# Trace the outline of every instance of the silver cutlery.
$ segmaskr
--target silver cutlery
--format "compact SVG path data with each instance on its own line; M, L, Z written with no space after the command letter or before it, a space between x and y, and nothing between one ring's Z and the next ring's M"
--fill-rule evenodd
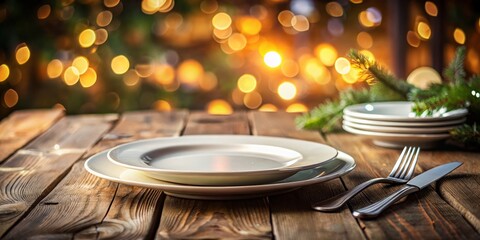
M395 192L383 199L366 207L357 210L353 212L353 215L358 218L372 218L377 216L385 209L400 199L410 194L418 191L422 189L446 175L454 170L463 164L460 162L452 162L450 163L444 164L431 169L417 176L411 180L407 182L406 186Z
M357 186L350 190L333 197L314 204L312 206L313 209L326 212L338 210L350 199L366 188L374 184L379 183L389 183L400 184L405 183L412 178L414 171L416 165L418 160L418 155L421 149L417 147L408 147L406 146L398 158L393 168L388 177L384 178L375 178L367 181Z

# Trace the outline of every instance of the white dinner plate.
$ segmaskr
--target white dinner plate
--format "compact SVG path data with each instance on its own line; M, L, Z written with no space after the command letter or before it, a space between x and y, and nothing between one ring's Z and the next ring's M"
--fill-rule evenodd
M444 134L418 134L396 133L386 133L371 131L362 130L351 127L342 124L343 129L348 132L355 134L361 135L368 136L373 140L373 143L379 146L397 148L402 148L405 146L416 146L421 147L426 149L435 147L442 143L446 138L447 140L450 136L448 133Z
M283 193L289 191L305 186L323 182L345 175L354 169L356 165L354 159L345 153L339 152L337 157L330 161L316 168L300 171L290 177L277 182L261 184L234 186L204 186L186 185L158 180L144 175L141 171L129 169L112 163L107 157L108 150L99 153L87 159L84 165L87 171L94 175L104 179L128 185L163 190L166 194L179 197L193 199L217 200L230 199L241 199L259 197Z
M458 109L443 113L439 114L436 116L428 116L422 117L416 116L411 110L414 102L404 102L400 101L398 102L380 102L368 103L353 105L349 106L344 109L344 114L348 116L352 116L358 118L373 120L392 121L413 122L438 121L451 120L461 118L467 115L468 111L465 109Z
M343 124L344 125L358 129L362 130L379 132L392 133L414 133L418 134L433 133L447 133L452 129L459 126L457 125L444 126L436 127L397 127L383 126L379 126L364 124L359 124L345 120L344 119Z
M161 138L142 140L120 145L108 151L108 157L113 163L123 167L141 171L148 176L161 180L192 185L234 185L255 184L271 182L286 178L302 170L315 167L334 159L338 153L336 149L327 145L314 142L285 138L244 135L196 135L168 138Z
M443 121L413 122L401 122L391 121L371 120L353 117L352 116L344 115L342 119L355 123L373 125L381 126L402 127L434 127L439 126L458 125L464 123L466 120L466 118L461 118L450 120Z

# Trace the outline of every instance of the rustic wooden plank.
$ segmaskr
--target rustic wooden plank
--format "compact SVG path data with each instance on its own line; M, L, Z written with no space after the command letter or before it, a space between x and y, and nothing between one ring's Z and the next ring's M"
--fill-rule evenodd
M0 122L0 163L1 163L16 151L48 128L63 116L63 111L56 109L46 109L44 110L24 110L16 111Z
M368 238L377 239L413 239L424 238L447 239L478 239L480 235L466 220L463 216L442 199L433 188L430 187L408 197L405 201L389 208L379 217L373 220L359 220ZM370 178L387 176L399 155L401 150L394 150L374 146L367 138L348 134L333 134L330 138L332 145L351 153L357 160L357 169L343 178L346 188L351 188ZM350 208L357 209L380 199L398 188L379 184L371 187L350 201ZM428 161L436 161L429 156L428 150L423 150L420 155L419 166L429 165ZM457 176L457 170L449 176ZM416 174L422 171L417 167Z
M478 232L480 232L480 209L479 205L480 201L480 166L478 162L480 158L480 152L470 152L454 149L443 148L442 151L425 151L422 155L422 160L419 164L424 171L438 165L453 161L458 161L463 162L462 166L454 171L452 176L448 176L444 179L440 180L436 185L436 189L444 199L467 219Z
M29 211L34 204L54 187L72 166L103 134L111 125L111 121L116 119L116 115L108 115L104 116L82 116L68 117L61 120L44 133L4 162L1 167L12 169L12 171L0 173L0 236L4 234L12 225Z
M360 239L364 238L362 231L348 209L342 211L337 213L323 213L314 211L310 208L311 204L328 198L345 190L341 180L337 179L328 182L306 187L296 191L276 196L269 197L275 239ZM295 127L294 120L296 115L288 113L280 112L271 113L267 112L252 112L250 116L252 122L254 134L294 138L324 143L324 141L317 132L299 130Z
M243 239L258 239L271 238L271 226L268 206L265 198L235 201L206 201L182 199L174 197L167 196L164 205L160 222L160 226L157 234L157 238L190 239L200 238L205 239L220 238ZM229 133L240 134L249 134L248 119L246 113L235 113L231 115L209 115L205 113L196 112L192 114L187 123L184 134L225 134Z
M163 200L161 191L118 184L96 177L87 172L83 167L84 161L79 161L57 187L34 208L31 213L11 230L6 237L13 239L25 236L40 238L90 239L95 238L128 239L142 239L153 233L156 229L159 217L157 212ZM113 129L93 148L88 152L88 156L121 143L144 138L172 136L178 135L183 128L186 111L166 112L150 112L133 112L124 114ZM33 224L39 222L43 223L41 225Z

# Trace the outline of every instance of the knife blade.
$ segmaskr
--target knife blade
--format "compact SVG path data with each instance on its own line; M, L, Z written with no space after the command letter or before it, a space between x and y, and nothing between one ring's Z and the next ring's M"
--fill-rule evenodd
M382 211L400 199L412 193L419 191L424 188L428 186L439 179L448 174L463 164L460 162L451 162L433 168L415 177L406 183L406 186L395 192L383 199L363 208L357 210L353 212L353 216L359 218L370 218L378 216Z

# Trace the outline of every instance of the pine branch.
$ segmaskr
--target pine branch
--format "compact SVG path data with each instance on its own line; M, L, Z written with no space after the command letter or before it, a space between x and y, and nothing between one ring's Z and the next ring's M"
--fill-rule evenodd
M466 78L466 73L464 69L464 64L466 53L466 49L463 45L462 47L457 48L454 59L452 61L449 65L444 71L444 77L445 77L452 83L457 84L464 83Z

